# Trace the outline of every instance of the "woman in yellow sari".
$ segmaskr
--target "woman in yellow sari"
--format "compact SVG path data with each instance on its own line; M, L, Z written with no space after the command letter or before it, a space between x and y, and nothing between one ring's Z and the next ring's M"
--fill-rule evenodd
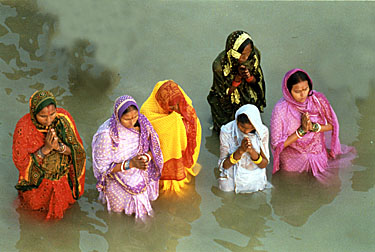
M158 82L150 96L142 106L140 112L146 116L153 126L159 137L160 144L164 159L164 165L160 182L161 186L161 190L179 192L184 185L189 182L192 176L196 176L200 170L200 166L196 163L199 155L201 139L201 127L200 122L192 105L192 101L179 86L172 79Z

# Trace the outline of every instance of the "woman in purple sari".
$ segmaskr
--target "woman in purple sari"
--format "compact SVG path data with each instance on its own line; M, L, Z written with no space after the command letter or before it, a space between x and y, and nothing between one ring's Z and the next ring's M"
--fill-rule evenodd
M122 96L116 99L114 106L114 111L111 118L104 122L99 128L93 138L92 147L93 168L94 174L98 181L96 186L100 194L99 198L104 204L106 201L108 211L119 212L125 212L125 214L130 215L134 213L136 218L144 218L149 215L152 215L152 209L150 201L156 200L159 194L159 189L158 185L161 174L163 163L163 159L158 137L152 126L146 117L139 113L138 106L133 98L129 96Z
M291 69L284 77L282 85L283 98L279 100L272 111L271 124L271 144L274 161L273 162L273 174L280 170L299 172L310 172L320 181L325 182L329 176L337 162L332 162L341 154L355 149L340 145L339 134L339 125L338 120L334 111L326 97L321 93L314 90L311 79L305 71L301 69ZM326 136L327 138L327 146L331 151L326 150Z

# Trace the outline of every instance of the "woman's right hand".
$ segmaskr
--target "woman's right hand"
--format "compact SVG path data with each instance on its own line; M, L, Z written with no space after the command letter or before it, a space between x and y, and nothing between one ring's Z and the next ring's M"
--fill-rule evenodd
M250 75L251 77L249 70L245 67L247 66L241 65L238 70L240 77L245 79L250 78Z
M302 114L301 123L302 129L306 132L310 132L308 131L312 130L312 124L310 120L309 115L308 113L304 113Z
M144 158L143 159L143 155L137 155L131 159L130 162L130 168L136 168L142 170L146 170L148 168L148 164Z
M251 143L249 139L250 138L244 137L239 148L240 154L242 154L249 150L251 147Z
M249 139L250 138L244 137L241 143L241 144L238 148L234 153L233 157L237 160L240 160L242 156L245 152L250 150L251 146L251 143Z
M47 133L45 140L44 150L48 152L47 154L53 150L58 150L59 148L58 138L54 129L50 128Z

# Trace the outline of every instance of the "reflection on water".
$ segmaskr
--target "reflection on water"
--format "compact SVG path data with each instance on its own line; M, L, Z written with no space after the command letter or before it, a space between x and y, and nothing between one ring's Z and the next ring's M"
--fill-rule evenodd
M212 187L212 192L221 199L223 205L212 213L220 226L220 227L234 230L250 238L246 247L242 247L229 241L230 237L228 240L215 239L215 242L232 251L265 251L256 249L258 247L262 247L263 245L260 239L265 237L268 227L266 224L267 220L272 219L271 215L272 211L271 207L267 202L267 194L269 190L262 192L250 194L239 194L237 195L233 193L223 192L216 187Z
M9 95L12 93L12 89L10 88L5 88L6 94Z
M325 235L335 233L336 221L345 218L341 226L343 235L362 238L362 251L371 251L374 246L369 238L373 232L371 220L375 219L372 212L360 217L356 207L352 205L353 198L366 209L373 207L374 180L374 121L373 112L375 92L372 57L374 36L368 32L375 24L371 5L308 3L281 3L239 2L235 4L214 2L176 3L131 4L122 1L98 2L92 7L90 1L47 1L54 7L66 10L79 9L83 12L91 12L93 22L100 18L104 28L112 29L108 36L97 40L92 36L97 30L85 31L71 44L66 45L60 28L63 12L57 15L46 12L46 2L34 0L0 0L0 111L2 115L0 125L1 166L4 172L0 180L2 194L0 247L5 251L202 251L202 247L228 251L280 251L281 238L289 251L301 251L301 244L308 244L311 236L332 245L330 251L341 251L348 247L360 246L352 239L332 239ZM262 49L262 58L267 81L268 105L263 117L269 119L273 105L280 97L280 80L285 72L298 64L314 72L322 90L333 103L341 123L341 135L347 139L357 139L354 144L359 154L354 172L345 174L343 182L324 187L307 174L298 175L278 173L270 178L271 164L266 172L274 187L271 191L245 195L226 194L211 186L215 182L212 168L216 167L219 154L219 138L217 133L208 130L210 113L206 97L212 82L211 62L223 46L223 40L233 29L243 29L253 33ZM134 95L141 104L158 80L172 78L182 83L193 83L184 88L191 94L204 130L200 159L203 167L201 172L185 189L183 195L163 194L152 204L156 216L145 225L134 223L134 217L121 214L111 214L98 202L91 162L91 140L98 126L111 116L114 99L126 93ZM37 89L52 90L59 104L74 116L88 156L85 191L83 197L66 212L63 220L56 222L45 222L38 212L25 211L13 205L16 194L17 171L11 160L12 133L18 119L29 110L27 105L30 95ZM99 63L98 51L117 56L114 52L125 51L121 56L124 60L113 59L118 70ZM361 88L352 87L349 76L355 76L356 84L367 86L371 79L368 97L358 98ZM357 137L356 107L345 108L355 100L361 117L358 121L360 129ZM352 235L352 227L343 225L352 218L360 228ZM115 48L106 48L97 41L111 40ZM119 7L117 17L111 17L109 9ZM83 24L78 18L78 25L86 28L97 24ZM264 12L275 14L270 18L264 19ZM330 37L333 28L339 39ZM347 15L331 15L330 10ZM308 12L299 13L300 7L305 7ZM249 20L248 9L255 10ZM354 73L353 66L363 66ZM331 212L335 212L336 219L331 219ZM348 47L354 48L347 57ZM325 247L313 244L323 251ZM285 236L285 227L290 233ZM73 3L75 7L65 7ZM108 12L102 11L104 5Z
M68 84L68 88L71 95L61 95L61 99L57 96L59 103L66 109L71 112L74 118L79 118L80 122L86 128L80 134L87 146L91 146L91 140L99 125L109 118L112 112L113 102L108 96L113 89L119 84L120 78L118 74L96 63L94 59L95 52L89 42L80 40L75 43L73 48L69 50L56 51L55 64L60 64L59 59L64 59L68 62L67 75L65 80ZM55 94L59 92L62 94L66 91L56 86ZM91 148L88 148L86 152L91 153ZM94 183L94 180L90 180L90 175L88 182ZM87 170L92 170L92 167L87 167ZM91 66L94 64L96 65L95 69Z
M205 147L207 150L208 151L213 154L219 159L220 153L220 147L219 149L220 144L219 133L216 133L218 132L212 130L210 136L206 136L205 139L206 140Z
M81 198L78 203L67 210L62 220L48 222L44 221L45 214L37 211L28 211L21 208L16 208L19 215L20 235L16 248L20 251L78 251L82 250L87 251L124 251L175 251L178 244L178 239L191 234L191 227L190 223L199 218L201 214L199 206L202 198L196 193L194 179L186 186L183 195L169 194L161 194L158 201L154 203L155 217L150 219L148 223L136 223L133 216L115 213L108 213L107 209L96 200L98 195L95 188L85 190L85 197ZM82 242L83 238L88 240Z
M304 225L312 214L324 205L331 203L340 191L340 181L338 180L330 185L326 186L320 183L309 173L289 173L280 171L272 176L272 183L274 187L272 190L271 204L275 214L280 217L280 219L293 226L300 226Z
M104 209L96 212L96 216L106 224L107 230L102 235L109 244L109 251L175 251L178 244L178 240L191 234L191 222L198 219L201 215L199 206L201 202L201 198L195 190L194 177L191 182L184 187L184 191L178 195L173 192L165 193L161 194L157 201L153 202L153 207L155 211L155 217L147 220L147 223L135 223L134 216L127 216L123 214L113 213L108 213L105 207Z
M29 56L32 61L38 60L42 60L43 55L39 55L40 46L46 46L39 44L40 35L47 33L50 36L52 36L54 32L54 28L55 18L47 14L39 12L39 8L36 0L29 1L27 0L23 0L19 1L5 1L5 5L16 9L17 15L8 17L4 22L9 31L15 34L19 34L19 39L17 49L14 53L15 55L19 53L18 50L23 50L27 52ZM24 62L22 65L17 65L20 67L25 66ZM48 42L48 39L44 42Z
M91 233L99 233L93 226L93 219L86 216L86 213L82 212L78 204L75 204L65 213L63 221L55 221L45 222L45 213L37 211L28 211L21 208L16 208L19 215L20 237L15 247L20 251L79 251L80 239L80 234L81 230L86 230Z
M35 1L1 1L0 10L2 22L0 32L3 37L0 41L0 58L7 64L2 64L1 72L8 82L3 81L5 93L22 105L17 120L28 111L28 99L35 90L46 89L51 91L56 97L59 105L71 112L77 123L86 146L91 143L91 138L98 124L92 122L92 118L102 119L114 102L107 95L119 82L118 74L96 63L94 58L95 51L88 41L79 40L70 48L56 48L50 45L56 23L56 17L41 13ZM90 162L88 162L86 177L85 195L66 212L62 221L44 222L45 213L27 211L19 207L14 207L18 216L18 220L19 230L19 239L15 244L15 248L20 251L79 251L86 248L90 248L90 244L95 245L91 251L98 249L102 251L106 249L102 236L106 229L106 224L94 214L98 211L103 210L103 206L96 203L97 192L93 183L94 179L91 171ZM16 169L9 158L9 164L16 179ZM13 195L14 186L8 185L6 191L11 190ZM82 125L86 126L86 130L82 130ZM86 99L84 104L80 98ZM97 107L98 102L102 105ZM95 65L94 72L92 65Z
M358 136L358 140L354 144L354 145L360 154L355 163L364 167L364 170L360 171L355 171L352 178L352 186L353 190L360 191L368 191L372 188L374 188L375 182L375 171L372 166L375 162L375 155L374 157L375 149L375 119L374 115L375 97L375 80L373 80L369 83L370 88L369 89L368 97L364 99L359 99L356 101L361 117L358 122L360 128L360 132Z

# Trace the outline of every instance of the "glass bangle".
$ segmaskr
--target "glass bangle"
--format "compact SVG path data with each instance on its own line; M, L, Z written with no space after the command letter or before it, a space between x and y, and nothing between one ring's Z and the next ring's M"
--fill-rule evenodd
M254 163L258 165L259 164L263 161L263 159L261 155L262 154L259 154L259 158L257 160L253 160Z

